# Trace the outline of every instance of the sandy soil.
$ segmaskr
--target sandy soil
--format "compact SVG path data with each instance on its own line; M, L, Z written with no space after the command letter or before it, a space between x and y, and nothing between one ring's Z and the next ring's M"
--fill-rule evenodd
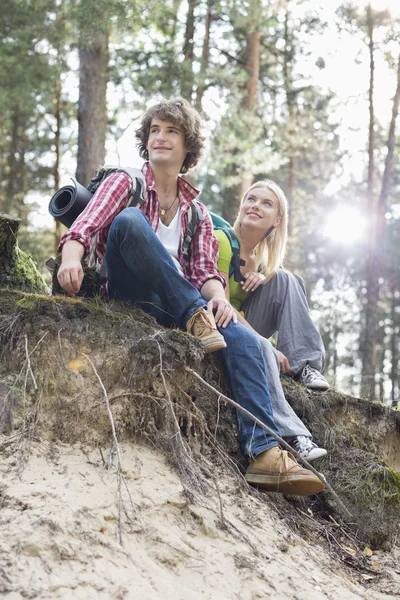
M160 453L141 446L125 443L121 445L124 477L131 499L124 485L121 522L122 547L119 542L117 473L115 468L106 468L98 450L33 442L29 448L29 459L22 465L21 456L8 446L2 453L0 465L0 596L8 600L27 598L89 600L93 599L195 600L200 599L243 600L270 599L281 600L354 599L387 600L400 598L400 576L396 571L395 557L388 554L375 555L373 559L387 565L378 588L364 587L320 548L308 544L292 532L266 502L239 489L234 479L217 472L226 527L219 527L220 511L215 493L188 501L179 478Z

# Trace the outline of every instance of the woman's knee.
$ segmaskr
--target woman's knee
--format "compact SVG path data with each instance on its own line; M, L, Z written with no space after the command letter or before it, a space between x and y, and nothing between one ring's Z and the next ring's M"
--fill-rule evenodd
M271 282L274 282L276 286L278 286L286 288L290 286L300 286L305 294L305 286L303 278L300 275L294 274L284 269L279 269L271 280Z

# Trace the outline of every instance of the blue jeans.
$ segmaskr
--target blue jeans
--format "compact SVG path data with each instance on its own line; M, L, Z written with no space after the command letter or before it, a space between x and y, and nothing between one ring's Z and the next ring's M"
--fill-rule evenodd
M144 310L155 317L162 324L168 327L174 325L185 330L186 323L195 312L207 304L193 285L180 275L171 257L152 229L147 219L140 209L131 207L124 210L114 219L109 232L106 251L106 261L109 293L114 297L136 303Z
M168 252L159 240L143 213L137 208L128 208L121 212L114 220L109 232L106 253L106 259L109 291L111 296L139 304L142 309L156 317L161 324L168 326L175 325L185 330L187 320L200 308L206 307L207 303L193 285L179 274ZM246 409L279 435L279 431L274 422L270 395L266 378L261 346L257 336L240 324L235 325L231 322L225 329L219 329L227 344L227 348L221 351L223 356L231 392L235 401ZM239 411L239 433L242 450L245 455L254 456L277 444L274 438Z

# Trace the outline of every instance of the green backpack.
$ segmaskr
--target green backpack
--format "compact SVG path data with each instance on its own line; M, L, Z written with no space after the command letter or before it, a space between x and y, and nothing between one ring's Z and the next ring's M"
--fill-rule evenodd
M233 274L235 282L241 282L244 278L239 268L245 264L240 258L240 245L231 225L224 219L220 216L210 211L214 230L220 230L224 232L228 238L232 249L232 258L229 269L229 279ZM188 212L188 225L184 233L182 247L182 253L187 259L189 256L189 248L198 226L199 222L203 220L203 214L197 201L194 200Z

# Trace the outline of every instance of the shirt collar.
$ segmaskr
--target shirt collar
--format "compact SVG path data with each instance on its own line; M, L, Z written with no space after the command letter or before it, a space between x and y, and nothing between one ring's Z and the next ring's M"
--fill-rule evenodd
M178 176L178 189L180 200L186 201L190 204L199 194L201 192L186 180L180 176ZM154 180L154 176L149 162L145 162L142 167L142 172L145 176L147 192L156 191L156 188Z

